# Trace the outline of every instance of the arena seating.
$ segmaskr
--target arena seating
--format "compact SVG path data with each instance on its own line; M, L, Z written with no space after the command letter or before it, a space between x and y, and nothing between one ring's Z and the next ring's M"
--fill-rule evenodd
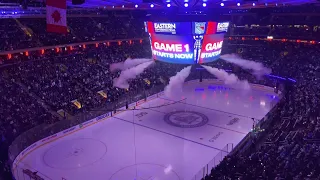
M34 17L14 19L1 19L0 32L0 51L6 51L36 47L48 46L81 42L104 40L119 39L141 38L145 35L143 25L143 21L134 19L130 14L116 13L111 13L111 12L106 15L98 17L90 17L82 15L81 14L67 19L68 23L68 29L69 33L65 35L59 35L52 33L45 32L46 26L46 21L45 16L38 18Z
M314 55L319 54L316 47L304 46L293 46L293 51L284 57L279 54L277 56L272 55L272 51L277 50L272 48L270 52L265 47L261 49L264 53L261 51L257 53L256 48L248 47L244 56L248 53L253 59L258 60L258 56L254 57L254 54L263 56L261 60L271 59L273 60L265 63L274 70L273 72L289 77L293 77L298 79L291 93L286 97L284 105L279 107L277 112L275 121L266 137L261 142L253 144L249 152L226 157L222 163L212 170L210 175L205 178L206 180L217 179L320 179L318 160L319 158L319 121L320 115L318 110L320 97L317 92L319 91L319 72L320 65L317 61L318 58ZM268 56L274 56L273 58Z
M257 142L252 144L249 151L241 152L227 157L205 177L206 180L221 179L320 179L320 169L319 165L320 153L320 116L319 111L320 103L320 82L319 78L320 66L320 51L318 45L284 42L229 40L224 43L223 53L237 53L244 58L260 62L272 69L273 74L284 77L294 78L296 82L290 94L285 97L285 102L274 112L275 122L268 130L263 139L253 140ZM72 115L116 101L127 92L112 86L112 79L118 76L119 72L113 73L108 69L111 63L124 61L128 57L135 58L150 57L151 53L148 42L144 41L143 43L115 45L108 47L93 47L57 56L54 54L40 55L31 55L27 58L20 56L14 58L15 64L5 64L1 67L0 88L0 133L1 137L0 148L1 153L0 158L0 178L9 179L10 171L7 153L9 144L23 132L42 123L54 123L62 119L53 113L62 109ZM128 21L121 20L121 18L127 19L130 15L124 15L108 14L109 17L78 18L72 17L68 19L70 33L65 36L46 33L44 19L12 19L0 19L0 50L5 51L28 48L88 41L143 37L143 23L132 18ZM167 78L173 75L185 66L162 63L157 63L148 69L136 79L131 81L130 91L141 91L141 89L151 88L162 83L160 77ZM233 29L231 35L263 35L298 37L319 37L315 31L311 32L305 28L290 28L292 29L255 27L249 30L242 27ZM248 72L240 69L233 65L220 60L208 64L223 69L230 69L241 79L247 79L251 82L273 86L282 80L268 77L257 79ZM106 102L97 95L98 90L106 90L108 98ZM83 104L83 108L79 109L69 102L76 99ZM143 82L145 77L150 81L150 86ZM287 19L275 18L280 24ZM21 27L29 28L26 33ZM245 18L244 21L255 21ZM197 72L190 75L196 76Z

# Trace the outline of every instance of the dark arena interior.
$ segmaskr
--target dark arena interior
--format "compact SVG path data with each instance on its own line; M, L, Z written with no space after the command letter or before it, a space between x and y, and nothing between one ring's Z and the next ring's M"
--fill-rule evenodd
M0 180L320 180L320 28L320 3L316 0L106 0L0 0L0 174Z

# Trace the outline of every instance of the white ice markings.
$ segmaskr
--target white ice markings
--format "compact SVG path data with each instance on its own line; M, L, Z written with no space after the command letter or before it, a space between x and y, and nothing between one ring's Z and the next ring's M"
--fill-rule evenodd
M172 126L165 122L163 118L167 112L171 112L177 110L182 110L179 108L182 104L177 104L173 106L166 106L155 109L146 109L139 111L138 110L134 112L134 115L128 114L128 116L124 113L118 114L115 118L122 121L131 123L141 127L147 128L162 133L187 141L204 146L215 149L220 150L228 143L236 143L244 137L246 133L240 132L230 129L220 127L216 125L208 125L200 127L194 128L181 128ZM153 104L160 104L161 99L157 99L147 104L141 105L144 107L153 106ZM209 140L217 136L215 135L220 132L221 132L218 138L216 138L215 142ZM222 118L216 118L218 119L213 118L212 122L213 122ZM191 106L187 107L195 110L195 108ZM212 116L214 116L218 113L215 112ZM186 105L182 105L183 108ZM204 111L200 113L205 113ZM224 118L227 116L223 116ZM223 123L226 124L226 122Z

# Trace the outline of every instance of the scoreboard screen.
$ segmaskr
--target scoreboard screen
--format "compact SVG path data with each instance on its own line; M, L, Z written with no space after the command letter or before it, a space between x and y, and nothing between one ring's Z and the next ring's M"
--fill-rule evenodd
M145 28L146 32L148 32L150 40L153 58L157 60L171 63L186 64L200 64L210 62L218 59L221 53L223 43L224 35L227 31L229 24L228 22L224 22L220 23L216 22L151 22L145 22Z

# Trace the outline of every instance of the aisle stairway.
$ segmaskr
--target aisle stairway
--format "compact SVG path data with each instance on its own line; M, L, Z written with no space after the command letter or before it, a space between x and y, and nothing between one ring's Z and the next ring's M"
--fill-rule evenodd
M62 116L61 116L56 112L51 109L42 99L28 89L25 85L20 82L15 82L19 87L20 85L20 88L24 89L30 96L31 97L37 101L42 107L54 116L58 118L60 119L58 120L62 120L63 119Z
M19 20L15 18L16 19L14 19L22 31L28 36L32 37L32 39L36 41L38 46L43 46L43 45L38 38L37 38L32 30L33 29L28 28L28 27L23 25Z

